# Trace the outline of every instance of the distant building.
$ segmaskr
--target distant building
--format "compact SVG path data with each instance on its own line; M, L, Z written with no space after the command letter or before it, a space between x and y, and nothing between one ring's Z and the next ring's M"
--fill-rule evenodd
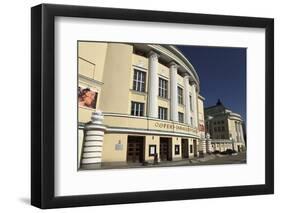
M211 143L212 151L219 151L221 152L230 149L234 150L238 152L245 150L245 141L243 127L243 121L242 117L238 114L233 112L229 109L224 106L220 100L218 100L217 105L205 108L205 112L206 132L210 134Z

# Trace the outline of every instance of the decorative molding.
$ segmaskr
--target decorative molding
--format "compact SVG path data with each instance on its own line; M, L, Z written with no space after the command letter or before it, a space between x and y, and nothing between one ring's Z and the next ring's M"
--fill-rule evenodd
M87 81L91 83L95 83L102 86L104 83L91 78L79 73L78 76L79 74L79 80L81 78L83 80Z
M139 65L134 64L132 65L133 67L133 72L135 68L136 69L140 69L138 70L146 72L148 71L148 68L137 66Z
M127 128L117 127L119 128L111 127L107 127L106 133L123 133L140 134L153 135L157 135L162 136L160 135L167 136L184 137L192 138L196 139L200 139L200 137L199 136L195 134L186 133L177 133L168 131L156 130L152 130L133 128Z
M88 60L83 58L84 57L79 56L78 59L80 59L91 64L91 65L96 66L96 64Z

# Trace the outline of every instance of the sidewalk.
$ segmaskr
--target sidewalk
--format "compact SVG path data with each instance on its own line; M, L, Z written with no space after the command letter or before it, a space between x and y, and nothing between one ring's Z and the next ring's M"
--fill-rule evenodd
M143 165L145 164L139 163L102 163L101 167L99 168L91 168L90 166L86 168L80 169L78 170L91 170L96 169L94 170L105 169L117 169L138 168L146 168L161 167L182 166L186 166L207 165L212 165L231 164L246 163L246 154L245 152L243 153L239 153L236 155L230 155L212 154L208 154L203 157L197 157L189 159L185 159L177 161L168 161L160 162L156 164L150 163Z

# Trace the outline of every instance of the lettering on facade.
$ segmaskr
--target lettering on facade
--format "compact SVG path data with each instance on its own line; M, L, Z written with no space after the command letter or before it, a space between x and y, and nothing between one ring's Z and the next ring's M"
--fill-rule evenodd
M155 127L168 130L173 131L179 131L194 132L196 133L196 130L191 128L190 127L177 124L172 124L160 122L155 122L154 125Z

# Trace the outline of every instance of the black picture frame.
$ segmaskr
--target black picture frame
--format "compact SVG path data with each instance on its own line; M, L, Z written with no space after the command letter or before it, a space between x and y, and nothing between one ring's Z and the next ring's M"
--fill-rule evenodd
M155 11L103 8L99 7L73 6L46 4L42 4L31 8L31 111L31 204L43 209L50 208L83 206L130 203L164 201L190 199L253 195L270 194L274 193L274 20L269 18L244 17L201 14ZM169 190L103 194L54 197L55 184L54 179L55 175L54 166L55 111L54 62L55 57L54 50L54 24L55 18L60 16L68 17L95 18L121 20L191 24L246 27L255 28L264 28L266 33L265 64L266 105L265 152L265 184L257 185L231 186L208 188Z

